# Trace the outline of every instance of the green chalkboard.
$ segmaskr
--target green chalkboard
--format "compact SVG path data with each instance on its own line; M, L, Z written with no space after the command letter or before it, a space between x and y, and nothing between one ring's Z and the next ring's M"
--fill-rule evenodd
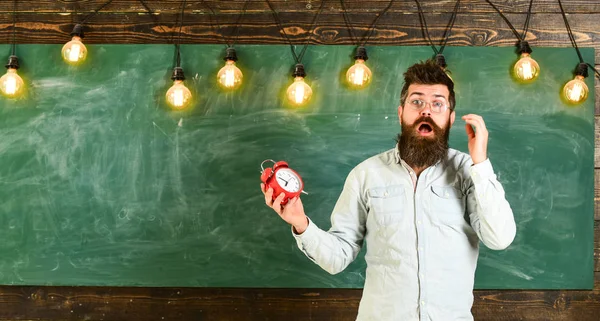
M304 61L314 94L312 103L299 110L282 104L284 91L290 83L293 60L288 46L237 46L245 83L238 92L222 92L216 85L216 73L223 63L223 45L182 45L182 62L196 107L180 113L167 109L163 96L170 84L174 48L169 45L90 45L88 61L82 67L69 67L60 60L60 45L19 45L18 51L28 92L21 100L0 99L0 284L61 285L260 287L363 287L364 277L364 253L342 273L333 277L308 260L297 248L287 224L265 206L259 188L260 162L266 159L286 160L303 175L310 195L303 197L306 211L320 227L328 229L330 214L348 172L365 158L393 147L399 128L396 111L405 68L432 55L430 47L373 47L368 49L374 78L370 87L363 91L348 90L341 81L344 72L353 63L351 46L309 46ZM445 53L457 87L457 116L476 112L484 117L490 132L489 155L515 213L519 233L509 249L495 253L482 246L476 278L476 288L591 288L593 284L594 94L581 106L566 106L559 97L560 87L569 80L578 61L573 49L534 48L533 56L543 68L539 79L529 86L513 82L508 71L516 60L514 48L448 48ZM458 117L451 134L451 147L467 151L464 122ZM584 59L593 63L593 49L583 48ZM9 53L9 45L2 45L0 52ZM585 80L593 89L593 78Z

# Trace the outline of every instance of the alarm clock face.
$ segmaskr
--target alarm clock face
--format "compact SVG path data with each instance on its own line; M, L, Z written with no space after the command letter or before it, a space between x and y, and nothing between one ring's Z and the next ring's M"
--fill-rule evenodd
M301 181L297 174L291 170L287 168L280 168L276 173L276 179L279 185L286 191L292 193L299 192L301 188Z

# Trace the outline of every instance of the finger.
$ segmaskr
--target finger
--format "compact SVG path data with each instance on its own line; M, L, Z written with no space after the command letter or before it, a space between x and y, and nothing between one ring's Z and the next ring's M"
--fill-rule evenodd
M265 184L263 183L260 184L261 190L263 193L263 194L266 193L265 186Z
M270 207L272 207L273 203L273 190L270 186L265 194L265 203Z
M286 195L283 193L280 194L279 194L275 200L274 200L272 208L280 215L282 214L282 208L281 203Z
M469 114L464 116L463 115L462 119L468 122L469 121L473 121L477 124L476 129L481 130L487 130L486 125L485 127L485 122L481 116L473 114Z
M473 125L467 124L465 126L467 134L469 140L475 138L475 131L472 126Z
M476 135L484 134L488 131L487 130L481 121L475 118L468 118L464 120L466 121L466 123L473 126L475 130Z
M294 206L298 203L299 199L299 196L297 196L295 197L288 202L289 206Z

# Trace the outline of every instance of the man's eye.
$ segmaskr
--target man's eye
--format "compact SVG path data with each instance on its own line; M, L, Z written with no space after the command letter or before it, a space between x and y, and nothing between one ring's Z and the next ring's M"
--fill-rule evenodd
M412 100L411 103L415 105L419 105L418 106L422 105L423 102L420 100Z
M434 102L433 101L433 105L437 108L441 108L445 105L444 104L443 102L436 102L438 101Z

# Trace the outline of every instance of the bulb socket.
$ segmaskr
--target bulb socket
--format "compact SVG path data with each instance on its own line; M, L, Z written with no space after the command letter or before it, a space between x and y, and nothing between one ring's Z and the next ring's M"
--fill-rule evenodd
M72 36L77 36L83 39L84 37L84 33L83 29L84 29L83 25L79 24L76 24L73 29L71 33L69 34Z
M582 76L585 78L589 77L588 76L588 65L585 63L579 63L576 69L575 74L575 75Z
M527 41L519 41L518 44L518 48L517 52L520 54L526 53L528 54L532 53L532 50Z
M306 77L306 72L305 72L303 64L299 64L301 63L297 64L296 63L294 70L293 74L292 74L294 78L299 77Z
M437 54L435 57L436 64L441 67L444 68L448 67L447 66L446 60L444 55L442 54Z
M361 59L365 61L368 60L368 57L366 48L363 46L359 46L358 48L357 46L356 52L354 57L355 61L357 59Z
M176 80L185 80L184 72L182 68L180 67L176 67L173 69L173 73L171 79L175 81Z
M235 62L236 61L238 60L237 56L236 51L233 47L228 47L226 50L226 55L224 58L225 62L226 61L230 60Z
M14 55L11 55L9 58L8 62L5 66L5 68L9 69L10 68L15 69L19 69L19 64L18 57Z

